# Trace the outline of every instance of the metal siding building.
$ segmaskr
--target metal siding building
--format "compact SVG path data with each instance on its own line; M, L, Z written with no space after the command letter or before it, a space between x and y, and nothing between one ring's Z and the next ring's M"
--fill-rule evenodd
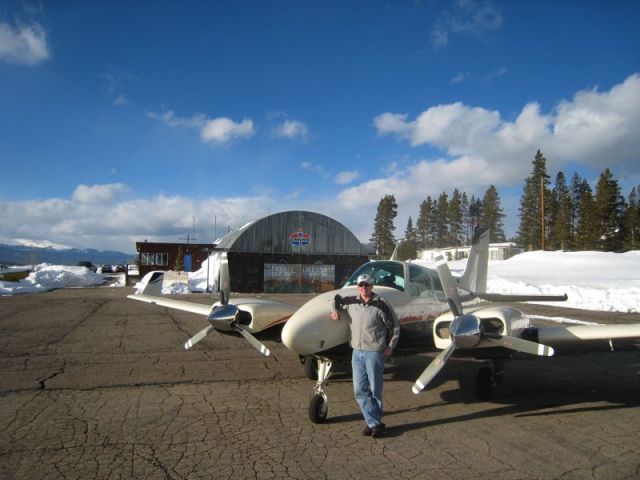
M239 292L316 292L332 290L346 280L355 269L369 259L369 254L353 233L340 223L324 215L306 211L288 211L271 215L246 225L227 234L216 246L216 250L227 251L231 280L231 290Z

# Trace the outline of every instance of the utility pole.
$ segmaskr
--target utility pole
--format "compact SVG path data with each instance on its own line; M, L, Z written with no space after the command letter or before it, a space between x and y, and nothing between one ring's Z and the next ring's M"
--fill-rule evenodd
M541 207L541 248L543 252L545 249L545 216L544 193L544 178L541 174L540 181Z

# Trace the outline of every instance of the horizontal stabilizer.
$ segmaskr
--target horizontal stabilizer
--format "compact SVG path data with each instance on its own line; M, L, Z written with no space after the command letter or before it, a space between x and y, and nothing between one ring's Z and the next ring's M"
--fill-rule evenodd
M520 294L502 294L480 293L474 295L483 300L494 302L515 302L538 301L566 301L568 298L566 294L560 295L542 295Z

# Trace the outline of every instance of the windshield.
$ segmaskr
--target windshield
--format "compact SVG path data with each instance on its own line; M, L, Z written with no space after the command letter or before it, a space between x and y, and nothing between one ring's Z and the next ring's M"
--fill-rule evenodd
M374 285L384 286L394 288L403 292L405 285L403 264L398 262L388 261L374 261L365 264L358 268L347 281L344 286L356 286L358 276L365 274L370 275L374 280Z

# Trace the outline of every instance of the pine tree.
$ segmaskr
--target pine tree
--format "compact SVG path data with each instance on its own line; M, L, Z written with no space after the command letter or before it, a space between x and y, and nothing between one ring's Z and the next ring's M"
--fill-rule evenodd
M447 210L449 235L449 245L454 246L462 245L463 241L463 221L462 198L459 190L455 188L449 201Z
M407 226L405 232L404 238L398 249L399 257L400 260L405 261L410 259L414 259L417 257L418 243L418 235L416 230L413 226L412 217L410 216L408 220Z
M377 255L391 255L395 247L395 242L394 233L395 227L393 224L394 220L397 215L397 204L394 195L385 195L380 201L377 208L377 212L374 223L374 231L370 241L376 250Z
M598 249L605 251L620 251L622 247L623 231L624 199L621 195L618 181L613 176L608 167L600 176L599 180L596 187L595 201L597 206L597 220L600 234L598 244Z
M179 247L178 250L177 255L174 262L173 269L173 270L177 272L181 272L184 271L184 256L182 248L183 247Z
M573 240L574 247L576 247L576 243L575 236L579 221L579 207L581 203L582 196L586 190L590 188L588 181L582 178L576 173L573 174L571 185L572 215Z
M469 216L470 220L469 227L469 232L470 238L473 238L476 228L480 226L480 221L482 214L482 203L480 199L477 199L472 195L469 207Z
M628 250L637 249L640 244L640 207L638 197L639 189L633 187L629 193L627 207L625 214L625 221L626 233L625 237L624 248Z
M466 192L463 192L461 199L461 209L463 213L463 232L464 238L463 240L465 245L471 244L470 243L473 232L473 229L469 227L473 224L471 224L469 210L469 200Z
M483 206L480 221L483 228L490 228L490 242L505 242L506 240L503 228L503 222L504 214L500 204L499 195L495 186L491 185L490 186L485 193L482 202Z
M422 249L431 247L431 243L429 235L429 224L431 212L433 207L432 197L428 196L420 205L420 211L417 222L417 231L419 247Z
M546 240L546 231L543 233L543 220L546 225L546 211L544 221L542 218L542 211L543 199L545 205L549 203L550 195L548 187L549 181L549 177L546 172L546 159L538 149L533 162L533 171L531 175L526 178L520 205L520 224L518 234L520 243L524 245L530 250L536 250L542 248L542 242L543 234Z
M550 245L552 249L568 250L573 248L573 238L574 234L573 227L573 218L574 212L571 192L566 183L564 173L560 171L556 176L555 185L551 194L551 201L549 218L550 228Z
M438 199L434 199L432 203L432 207L429 213L428 226L427 228L428 232L429 244L429 248L433 248L437 247L438 227L438 223L439 221L438 216L439 208L438 203Z
M444 247L448 246L449 240L449 232L448 228L449 222L448 214L449 206L448 194L444 192L440 194L437 202L437 206L435 209L436 213L435 226L435 247Z
M576 227L575 237L576 247L579 250L594 250L598 242L598 215L596 203L593 197L591 188L587 183L585 188L581 193L577 216L578 220Z

